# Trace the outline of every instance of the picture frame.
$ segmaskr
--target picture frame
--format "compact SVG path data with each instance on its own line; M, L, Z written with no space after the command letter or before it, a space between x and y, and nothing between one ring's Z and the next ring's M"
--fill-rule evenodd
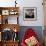
M2 15L9 15L9 10L2 10Z
M10 10L9 13L11 15L17 15L18 12L14 10Z
M32 21L37 20L37 8L35 7L24 7L23 10L23 16L24 20L31 20Z

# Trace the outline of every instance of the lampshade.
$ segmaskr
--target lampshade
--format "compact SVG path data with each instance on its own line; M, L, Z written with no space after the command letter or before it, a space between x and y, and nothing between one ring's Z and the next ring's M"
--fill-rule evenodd
M17 4L17 2L16 1L18 0L16 0L15 1L15 8Z
M17 29L16 28L12 31L17 32Z

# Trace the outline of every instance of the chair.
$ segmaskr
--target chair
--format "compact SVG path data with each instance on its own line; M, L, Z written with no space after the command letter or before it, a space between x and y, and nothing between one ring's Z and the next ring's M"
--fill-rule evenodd
M34 38L36 38L37 41L37 44L35 44L34 46L41 46L41 44L40 43L39 40L37 39L37 36L36 33L33 30L32 28L28 28L26 31L23 38L22 38L21 46L27 46L28 45L28 46L31 46L31 42L27 42L31 40L30 38L32 38L32 35ZM29 43L30 45L27 44ZM25 42L26 39L26 42ZM27 39L28 39L28 40ZM30 39L30 40L29 39ZM33 42L33 41L32 41ZM33 45L32 45L33 46Z

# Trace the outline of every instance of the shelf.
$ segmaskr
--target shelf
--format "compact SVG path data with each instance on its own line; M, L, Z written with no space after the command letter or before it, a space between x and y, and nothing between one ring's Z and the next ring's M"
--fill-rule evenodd
M0 24L18 24L18 20L19 14L19 7L0 7Z
M19 25L17 24L1 24L0 27L1 25L1 30L5 29L6 28L12 29L14 32L15 28L18 32L19 30Z
M19 25L18 17L19 17L19 7L0 7L0 31L1 33L0 33L0 36L1 38L0 38L0 42L1 43L0 46L18 46L18 42L20 41L18 40L18 33L20 28ZM5 31L6 31L6 34L5 34ZM7 36L4 36L7 35ZM14 39L16 39L14 40ZM13 32L12 31L13 31ZM7 32L8 32L8 33ZM12 32L12 33L11 33ZM5 35L4 34L5 34ZM15 36L16 36L16 37ZM7 37L7 38L6 38Z
M0 7L0 14L5 15L18 15L19 13L18 14L19 10L19 7Z
M18 40L14 40L16 41L9 40L11 41L2 41L5 43L13 43L14 42L15 43L20 41Z
M18 46L18 42L16 40L15 42L13 41L11 42L2 42L2 46Z

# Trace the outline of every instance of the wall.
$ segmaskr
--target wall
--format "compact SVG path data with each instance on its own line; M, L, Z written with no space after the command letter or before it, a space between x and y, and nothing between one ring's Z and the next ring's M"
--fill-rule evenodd
M8 24L17 24L17 16L9 16L8 19Z
M43 16L44 18L43 13L43 9L42 2L44 1L40 0L20 0L22 1L18 0L17 1L18 5L16 5L20 7L20 11L19 9L20 13L19 22L20 26L43 26L44 22L43 24ZM24 21L23 16L23 7L36 7L37 9L37 20L35 21ZM15 6L15 5L14 1L16 0L8 0L10 1L6 0L0 0L0 6L2 7L6 6L4 7Z
M42 5L43 0L22 0L20 1L20 0L17 0L18 3L18 5L16 5L20 7L20 10L19 10L20 12L19 13L20 13L20 16L19 16L19 24L20 24L20 26L23 26L23 27L20 27L21 29L20 29L20 40L22 38L22 36L26 28L27 29L27 27L24 27L24 26L29 26L34 29L37 34L41 42L44 40L42 38L43 38L43 34L42 33L43 33L42 27L41 26L44 26L44 22L43 22L44 21L44 16L43 16L43 6ZM23 7L36 7L37 8L37 20L36 21L24 21L24 19L23 19ZM12 7L12 6L15 6L15 3L14 2L15 0L10 0L8 1L8 0L0 0L0 6L3 7L5 6L5 7L10 7L11 6ZM10 18L9 18L10 19ZM33 27L32 27L33 26ZM28 28L29 28L29 27ZM22 35L21 34L22 34Z
M23 5L22 9L21 7L21 13L20 11L21 14L19 20L21 20L20 23L21 26L43 26L43 11L42 0L24 0ZM35 21L24 21L23 18L23 7L36 7L37 9L37 20ZM21 3L21 5L22 5L22 4Z

